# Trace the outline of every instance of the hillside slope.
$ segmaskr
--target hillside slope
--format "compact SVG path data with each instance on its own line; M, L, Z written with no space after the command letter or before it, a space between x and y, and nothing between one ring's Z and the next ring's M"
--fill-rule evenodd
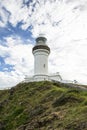
M21 83L14 87L9 90L0 90L0 130L87 130L87 91L76 88L70 88L69 85L61 83L54 83L46 81L44 82L22 83Z

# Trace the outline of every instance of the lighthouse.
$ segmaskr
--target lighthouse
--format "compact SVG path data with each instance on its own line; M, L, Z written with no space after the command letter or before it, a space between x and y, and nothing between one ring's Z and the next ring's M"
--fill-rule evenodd
M32 52L34 56L34 79L39 80L44 80L48 78L48 59L50 52L50 48L48 47L46 43L47 39L45 37L40 35L40 36L36 38L36 43L34 47L32 48Z
M25 78L25 82L44 81L44 80L51 81L61 81L62 79L58 72L53 74L49 74L48 71L48 58L50 53L50 49L48 45L46 43L47 41L46 37L42 36L44 35L40 35L36 38L36 42L35 45L32 49L32 52L34 56L34 74L35 75L31 76L26 75Z

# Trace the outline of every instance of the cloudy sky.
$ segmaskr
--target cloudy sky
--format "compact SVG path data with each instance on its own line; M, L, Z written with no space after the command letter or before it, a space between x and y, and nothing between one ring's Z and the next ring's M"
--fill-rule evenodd
M40 33L45 34L48 40L47 44L48 44L51 49L51 53L49 57L49 72L51 73L60 72L61 75L63 79L72 80L76 80L81 83L86 84L87 84L87 0L0 0L0 88L4 88L13 86L24 79L25 75L33 75L33 71L34 59L32 53L32 47L33 47L35 43L35 39Z

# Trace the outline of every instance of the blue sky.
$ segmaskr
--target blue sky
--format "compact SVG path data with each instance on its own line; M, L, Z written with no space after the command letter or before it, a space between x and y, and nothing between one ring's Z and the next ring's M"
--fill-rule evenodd
M60 73L63 79L72 80L76 80L80 83L87 84L87 0L7 0L0 0L0 89L13 86L20 82L24 80L25 75L33 75L34 65L34 59L32 53L32 47L33 47L35 43L35 39L40 33L45 34L48 40L47 44L48 44L51 49L51 53L49 57L49 73L61 72Z

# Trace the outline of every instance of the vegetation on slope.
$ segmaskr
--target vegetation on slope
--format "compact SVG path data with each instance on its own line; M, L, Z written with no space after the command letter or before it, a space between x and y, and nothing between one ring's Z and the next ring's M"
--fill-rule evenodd
M0 130L87 130L87 91L76 88L70 88L69 85L60 83L54 83L46 81L44 82L39 82L25 83L21 83L14 87L9 90L0 90Z

